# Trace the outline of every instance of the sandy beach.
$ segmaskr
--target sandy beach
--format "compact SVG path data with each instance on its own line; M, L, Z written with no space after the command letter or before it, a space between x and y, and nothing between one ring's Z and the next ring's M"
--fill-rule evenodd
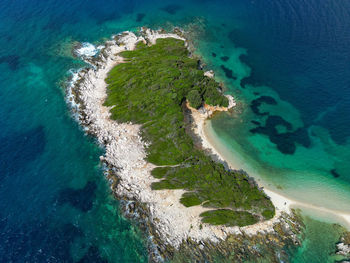
M200 113L200 111L195 110L192 108L190 108L193 119L195 123L194 132L201 138L202 142L202 147L210 150L213 154L215 159L217 159L222 162L226 162L229 165L230 169L240 170L241 168L236 165L229 160L224 157L220 152L218 148L213 141L208 135L205 129L205 125L207 124L208 119L208 115ZM276 209L276 218L283 212L290 213L291 211L291 207L297 203L295 201L277 193L271 190L264 188L265 193L269 196L274 205Z
M329 208L322 207L290 198L274 190L268 188L264 182L259 182L264 189L264 191L270 198L276 208L276 212L279 213L283 212L290 213L291 209L294 208L300 209L307 215L311 215L311 216L327 222L338 223L350 229L350 214L342 211L329 209ZM232 158L227 158L223 156L221 146L216 144L216 138L211 138L212 134L208 132L206 126L209 125L210 120L205 116L197 112L191 111L197 124L197 131L196 131L201 138L203 142L203 146L209 149L222 161L227 163L231 169L235 169L237 170L241 169L238 164L234 162L234 156L229 156Z

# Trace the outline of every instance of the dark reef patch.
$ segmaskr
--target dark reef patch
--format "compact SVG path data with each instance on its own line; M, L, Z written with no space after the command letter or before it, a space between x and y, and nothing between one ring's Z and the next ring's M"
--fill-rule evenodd
M272 115L270 116L269 116L266 122L266 126L275 127L278 125L283 126L288 130L292 130L292 124L282 118L281 116Z
M220 59L225 62L227 62L229 59L229 57L227 56L222 56Z
M88 250L88 252L77 262L80 263L92 263L90 262L97 263L108 263L108 261L102 258L100 255L98 248L94 246L91 246Z
M296 147L297 142L305 147L309 147L311 143L309 136L305 128L300 128L293 132L279 133L276 127L279 125L286 127L287 130L291 130L292 126L289 122L285 121L281 116L268 116L265 126L260 126L250 130L253 134L257 133L267 135L272 143L276 144L277 148L281 153L286 154L294 154Z
M0 63L7 63L10 69L14 71L18 69L20 65L20 57L17 55L6 55L8 56L4 56L0 57Z
M218 55L216 53L212 52L212 57L216 57Z
M256 70L252 69L250 75L247 77L242 79L241 84L241 85L244 89L246 85L250 85L255 87L257 86L261 86L265 84L268 84L268 82L261 81L264 80L263 76L259 75L258 75ZM248 59L248 56L244 54L241 54L239 58L241 62L250 67L250 63L251 64Z
M234 28L229 32L228 32L227 36L230 41L230 42L234 44L234 46L238 46L247 47L247 45L251 39L249 39L249 34L242 33L242 30L238 28Z
M231 79L235 80L237 79L234 75L233 77L233 72L232 70L228 68L223 65L220 66L221 68L224 72L226 77Z
M254 123L252 124L260 126L262 124L258 121L252 120L251 123Z
M145 16L145 14L143 13L138 13L136 18L136 22L142 22Z
M0 138L0 175L1 173L0 180L4 179L7 176L13 174L17 172L19 168L23 168L30 162L36 159L44 150L46 143L46 138L43 126L39 126L26 132L21 133L13 134L7 137Z
M59 195L58 199L58 203L61 205L67 203L71 204L74 207L81 210L81 211L86 212L92 209L93 205L93 202L95 198L95 191L97 188L96 182L90 181L85 185L85 187L81 189L74 189L70 188L62 190Z
M338 102L336 107L334 111L327 112L320 122L317 124L321 125L327 129L333 141L339 145L346 145L347 141L350 136L350 100L343 99L345 100ZM350 90L350 87L347 88Z
M337 178L341 176L339 175L341 174L337 173L336 169L332 169L331 171L330 169L330 172L334 178Z
M167 12L169 14L174 15L180 10L183 8L182 6L174 4L169 4L171 5L168 5L164 7L160 8L160 10Z
M260 112L259 107L262 103L264 103L272 105L277 105L277 101L272 97L268 96L262 96L256 99L251 102L250 106L253 112L257 115L264 116L270 114L267 112Z

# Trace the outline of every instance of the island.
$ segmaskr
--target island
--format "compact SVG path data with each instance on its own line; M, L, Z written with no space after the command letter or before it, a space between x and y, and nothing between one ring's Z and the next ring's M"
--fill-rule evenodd
M106 167L106 174L114 194L120 201L124 215L134 219L141 224L149 236L150 261L160 261L176 259L179 251L184 255L200 261L213 259L217 252L231 261L250 260L259 257L272 260L287 258L285 247L299 245L302 225L296 213L291 210L287 211L276 210L271 200L252 178L243 171L232 170L208 144L201 130L205 119L218 111L229 111L235 104L233 97L223 93L224 86L215 80L213 72L203 70L201 59L195 56L189 41L181 30L176 29L171 33L160 30L155 31L147 28L142 28L137 34L127 31L114 36L95 51L82 52L81 47L76 48L75 53L90 65L74 73L67 90L67 98L76 117L87 133L96 137L99 143L105 150L105 155L100 157L101 161Z

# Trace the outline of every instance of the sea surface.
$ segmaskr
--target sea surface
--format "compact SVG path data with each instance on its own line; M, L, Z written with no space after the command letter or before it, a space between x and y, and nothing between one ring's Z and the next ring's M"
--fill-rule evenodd
M147 262L147 238L135 222L124 219L120 212L118 201L113 198L98 159L103 153L92 137L86 136L74 119L65 101L65 86L73 70L85 65L71 55L71 50L77 42L101 43L113 34L126 30L135 30L144 25L154 28L180 26L189 31L207 67L215 70L217 79L225 83L228 93L233 94L239 103L234 113L217 115L211 122L211 131L242 168L273 189L298 200L329 209L350 212L350 2L338 0L239 0L221 1L199 0L156 1L138 0L121 1L63 0L2 0L0 4L0 246L0 262ZM335 245L339 238L339 230L321 217L305 215L306 237L301 248L289 252L292 262L333 262Z

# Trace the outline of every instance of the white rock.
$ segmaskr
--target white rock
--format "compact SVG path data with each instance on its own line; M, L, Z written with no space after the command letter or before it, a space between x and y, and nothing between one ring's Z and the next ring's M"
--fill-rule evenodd
M337 246L338 252L336 253L342 255L346 256L349 256L350 254L350 245L345 244L342 242L340 243L338 243Z
M214 76L214 71L212 70L208 71L207 70L204 74L204 76L206 76L210 78L213 78Z
M228 99L229 102L228 109L230 109L236 106L236 102L234 98L232 97L234 96L229 95L225 95Z

